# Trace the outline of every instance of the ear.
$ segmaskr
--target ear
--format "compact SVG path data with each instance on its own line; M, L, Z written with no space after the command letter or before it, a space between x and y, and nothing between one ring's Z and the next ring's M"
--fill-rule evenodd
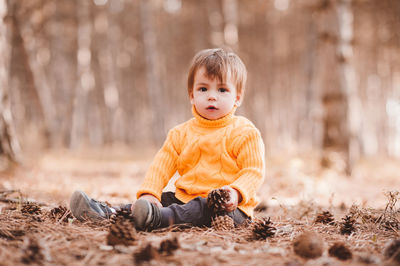
M189 94L190 102L193 106L194 104L194 102L193 91Z
M235 104L235 106L239 107L241 105L243 97L242 98L243 93L242 92L244 91L239 91L241 92L237 92Z

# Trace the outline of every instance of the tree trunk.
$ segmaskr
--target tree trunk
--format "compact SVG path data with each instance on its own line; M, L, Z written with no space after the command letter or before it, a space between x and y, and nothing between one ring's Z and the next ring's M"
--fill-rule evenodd
M78 47L77 45L78 63L77 70L78 78L75 87L75 92L73 96L72 123L70 137L69 147L74 148L78 147L84 139L89 129L87 126L88 122L87 116L88 110L88 95L89 91L94 89L94 81L93 74L90 67L91 55L90 45L91 39L91 24L89 20L89 2L81 2L79 6L77 17L78 17Z
M232 48L238 53L239 46L238 33L238 5L237 0L223 0L222 5L223 12L225 25L224 26L224 42Z
M73 109L74 103L73 103L76 84L78 79L77 74L77 52L78 48L77 37L77 6L80 1L60 0L56 0L54 6L54 17L49 25L52 30L49 35L50 41L50 47L52 51L52 59L50 65L50 70L48 74L53 92L54 105L55 109L54 113L56 130L57 133L54 144L63 147L70 145L70 136L72 124Z
M148 99L152 116L152 130L155 143L160 144L165 136L164 127L163 89L161 86L159 70L157 66L158 58L156 41L156 37L152 22L152 5L150 1L146 0L142 0L140 3L140 15L142 30L144 47L146 62L146 69L147 85Z
M339 60L339 73L341 90L346 97L347 109L348 142L347 153L347 171L350 175L353 166L360 156L360 143L359 138L361 123L361 103L358 94L358 85L356 81L355 70L353 64L353 49L352 45L354 24L353 23L352 0L339 0L336 8L339 25L339 40L338 44Z
M15 134L8 95L8 84L10 60L9 56L10 52L10 47L9 43L10 37L9 31L7 28L7 23L0 23L0 153L8 157L12 161L17 162L20 157L20 148ZM0 0L0 20L7 21L7 4L6 0Z
M90 129L96 130L95 134L97 135L95 139L102 144L111 143L112 139L110 121L110 116L104 96L106 81L107 83L107 75L103 74L108 71L107 66L104 70L99 60L102 54L108 53L107 48L108 47L107 42L102 39L96 31L93 24L98 14L92 3L90 16L91 18L91 40L90 44L91 58L91 69L93 73L94 81L95 85L94 89L90 92L88 97L90 108L91 117L92 125L88 125Z
M20 2L14 1L9 1L8 7L10 16L10 22L12 26L13 46L12 50L17 49L11 54L12 58L10 71L14 71L10 76L21 81L21 73L14 72L22 67L21 72L26 76L26 80L19 86L10 88L17 89L20 87L24 90L21 94L25 96L26 100L21 103L28 106L27 111L32 112L29 116L31 122L35 121L37 128L43 127L43 134L45 137L45 145L50 147L55 128L54 121L54 105L46 77L44 67L37 59L38 43L33 36L35 36L33 26L26 22L19 11L22 7ZM34 118L42 120L40 121L31 120L35 115L34 113L39 114ZM17 46L14 42L18 42ZM10 83L10 86L15 85ZM31 105L31 110L28 109Z
M208 18L210 26L210 36L211 44L216 47L220 47L224 45L224 37L223 33L224 27L224 21L221 8L221 3L220 1L212 0L206 0Z
M329 167L341 167L336 170L350 172L351 167L349 164L349 151L350 139L348 119L349 109L348 100L346 90L343 86L345 85L341 78L343 66L342 59L338 56L337 52L342 42L338 17L336 12L337 2L329 1L318 1L313 7L316 20L315 25L319 39L315 67L314 83L317 90L321 92L321 96L324 112L322 122L323 127L322 150L322 158L321 165ZM330 156L339 152L343 157L343 161L336 156Z
M316 149L321 147L322 133L322 127L321 123L322 113L322 108L320 100L320 96L316 87L316 80L315 75L317 66L313 63L316 61L317 54L317 50L318 36L316 33L316 27L313 22L311 17L307 25L307 30L308 34L307 39L307 51L305 63L305 73L306 77L305 82L304 103L305 101L304 110L304 114L306 121L304 133L305 133L304 137L310 144L310 148Z

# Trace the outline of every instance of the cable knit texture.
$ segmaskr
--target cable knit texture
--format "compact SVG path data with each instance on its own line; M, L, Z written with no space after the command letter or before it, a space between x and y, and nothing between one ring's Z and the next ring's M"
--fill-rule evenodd
M171 129L162 147L156 155L137 194L137 198L146 193L151 194L161 200L162 190L177 170L180 176L175 183L176 189L175 196L180 200L185 203L198 196L206 197L211 190L229 185L239 191L242 197L238 207L249 216L253 217L253 209L259 203L256 193L263 181L265 172L264 151L264 145L258 129L246 118L234 115L235 109L223 118L216 120L208 120L200 116L192 106L193 118Z

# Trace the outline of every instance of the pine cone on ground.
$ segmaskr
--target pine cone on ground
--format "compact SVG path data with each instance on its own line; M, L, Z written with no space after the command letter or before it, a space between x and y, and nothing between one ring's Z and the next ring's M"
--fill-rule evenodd
M24 203L22 207L21 212L25 214L40 215L41 213L41 208L38 204L34 203Z
M400 239L396 239L391 241L386 244L384 250L383 249L383 254L387 259L391 257L400 250Z
M111 216L110 222L114 224L115 223L118 221L126 220L133 224L134 224L133 216L131 211L124 209L120 209L122 210L117 210L116 213Z
M341 228L340 230L341 234L350 234L356 230L355 223L356 225L356 220L350 215L346 215L346 217L342 219L344 221L342 222L341 223Z
M117 245L124 245L128 246L133 244L136 239L136 230L133 223L132 224L129 220L125 220L121 219L122 220L117 220L115 223L110 226L108 235L107 236L107 244L112 246Z
M163 240L160 244L159 252L162 253L169 255L172 255L175 250L179 249L180 246L178 242L178 240L176 237L172 239L167 239Z
M391 259L396 265L400 265L400 250L398 250L393 256Z
M329 248L328 252L330 256L338 258L340 260L348 260L352 258L352 253L349 248L345 246L345 244L340 242L336 242Z
M335 223L335 221L333 216L329 211L325 211L323 212L318 214L315 220L315 223L321 223L330 225L334 225Z
M160 255L159 254L158 250L149 243L145 248L141 249L137 252L133 254L135 263L137 264L141 264L143 262L150 261L150 260L159 258Z
M264 217L264 218L259 219L254 222L252 231L254 239L259 240L265 240L266 238L274 236L276 232L276 228L273 226L272 225L273 223L271 222L269 216L268 218Z
M211 225L214 230L221 231L226 231L231 230L235 228L235 225L233 219L227 215L220 215L222 216L218 216L213 219L212 220Z
M207 201L207 205L211 212L216 216L224 214L225 211L224 204L230 200L230 194L228 190L222 189L215 189L208 194Z
M41 264L44 258L41 247L40 246L36 239L30 238L26 238L24 242L24 246L22 249L23 253L24 253L21 259L22 262L26 264L35 264L33 263Z
M382 225L383 228L387 230L394 231L396 231L400 229L400 222L398 220L389 218L389 219L386 220Z
M295 253L300 256L304 258L310 258L312 259L320 257L323 253L324 247L324 242L320 235L314 232L305 232L297 237L293 242L293 248Z
M255 207L254 212L264 212L268 209L268 205L264 202L261 202Z
M62 222L68 222L68 219L73 217L70 211L67 207L63 206L60 205L60 206L54 208L50 210L50 212L49 216L55 220L57 221L62 218Z

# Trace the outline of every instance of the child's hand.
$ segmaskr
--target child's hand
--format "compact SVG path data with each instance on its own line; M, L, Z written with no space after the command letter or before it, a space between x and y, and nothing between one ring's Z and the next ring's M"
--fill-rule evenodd
M241 200L240 201L241 196L239 192L235 189L234 189L229 186L224 186L220 189L223 189L229 191L230 195L230 200L225 203L225 209L227 212L231 212L235 210L237 208L238 204Z
M160 208L163 207L159 200L157 198L150 194L143 194L143 195L138 198L140 199L144 199L150 202L151 203L155 204L156 206ZM134 209L134 204L132 204L132 208L131 210L133 213Z

